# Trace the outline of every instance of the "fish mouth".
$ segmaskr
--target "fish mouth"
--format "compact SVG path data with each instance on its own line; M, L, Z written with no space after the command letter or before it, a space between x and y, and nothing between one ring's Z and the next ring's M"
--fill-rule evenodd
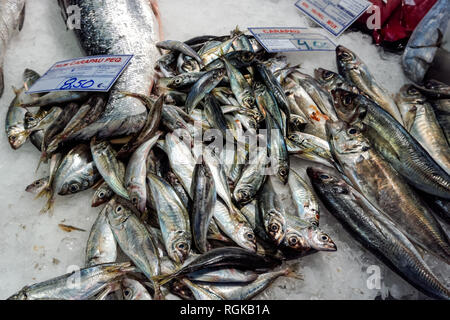
M339 120L337 121L335 121L327 120L325 124L327 135L328 137L332 137L336 135L336 134L340 132L345 128L345 124L344 122Z

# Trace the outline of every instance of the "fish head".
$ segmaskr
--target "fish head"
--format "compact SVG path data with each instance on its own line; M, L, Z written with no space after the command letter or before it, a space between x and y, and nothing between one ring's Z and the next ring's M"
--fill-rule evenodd
M252 200L252 193L253 195L252 188L253 190L252 186L248 185L243 185L245 186L240 186L234 190L233 194L235 201L239 204L244 205L248 203Z
M34 114L30 112L26 112L24 118L24 120L25 128L28 129L32 128L38 125L39 121L39 120Z
M232 56L237 60L243 65L247 65L249 64L255 59L256 55L254 52L245 50L241 50L243 51L235 51L231 53L230 52L230 57Z
M180 88L184 86L188 78L182 74L181 74L171 78L167 81L167 87L173 88L175 89Z
M7 135L8 135L8 139L9 143L14 150L15 150L21 147L26 141L29 136L30 132L28 130L24 130L17 127L11 127L13 128L9 128Z
M245 94L243 98L242 97L242 102L243 106L249 109L253 109L255 106L255 99L253 95L254 94Z
M253 231L248 225L249 224L239 224L237 232L237 244L242 247L248 249L249 251L256 252L257 247L256 244L256 237Z
M331 238L324 232L319 228L314 226L312 226L308 228L308 241L310 246L314 249L320 251L336 251L337 249L336 245L335 244Z
M289 172L289 164L284 161L280 161L280 162L277 167L277 175L283 184L286 184L288 180Z
M277 246L281 243L285 236L286 227L286 223L285 219L281 213L274 209L271 210L271 211L267 213L267 222L265 223L266 227L266 231L272 241L274 241Z
M326 128L328 140L334 152L341 154L358 153L364 152L370 149L370 144L357 127L349 125L342 121L335 121L333 122L328 120L326 123Z
M56 186L60 186L56 191L59 195L63 195L74 194L87 189L92 186L98 176L98 173L93 165L93 163L89 163L84 167L78 170L67 176L61 183L57 183Z
M336 89L331 91L333 98L334 102L335 110L339 118L340 119L348 123L352 123L356 122L360 119L364 118L366 109L360 105L361 96L355 93L341 89Z
M169 256L176 264L181 265L185 261L189 254L190 250L190 239L187 233L183 231L179 230L175 232L171 232L166 243L170 244L167 251Z
M117 197L113 197L107 204L105 208L106 210L106 216L112 228L120 228L123 224L133 212L130 205L125 202L125 200L122 200Z
M26 287L25 287L18 292L7 298L7 300L28 300L27 292Z
M308 167L306 171L314 188L320 190L324 193L328 192L334 194L346 195L350 193L349 187L346 183L334 169L316 168Z
M412 85L407 84L407 85L402 86L400 90L400 97L402 100L412 104L422 104L426 102L426 98L425 97L417 88Z
M302 233L297 230L293 228L287 228L286 233L286 235L283 241L283 245L291 249L299 252L303 252L307 251L312 248L310 247L306 238Z
M96 207L106 202L113 196L114 192L108 187L106 187L100 186L95 192L93 197L92 200L91 206L94 207Z
M25 191L28 192L35 194L37 194L48 185L47 184L49 178L47 177L43 178L42 178L35 181L31 184L26 187Z
M318 68L314 70L314 77L321 82L326 83L331 83L337 78L337 74L334 72L322 68Z
M134 279L124 278L121 283L121 287L123 296L126 300L135 300L140 299L146 292L146 290L144 286Z
M350 69L357 67L360 62L359 63L359 58L352 51L345 47L341 45L340 45L335 48L336 54L336 59L338 67L339 70Z

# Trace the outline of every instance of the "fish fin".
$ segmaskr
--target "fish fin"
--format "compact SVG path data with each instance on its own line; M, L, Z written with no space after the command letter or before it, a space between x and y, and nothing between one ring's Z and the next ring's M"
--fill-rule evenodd
M405 235L411 243L413 243L414 246L417 250L422 258L423 260L424 258L424 254L428 254L432 256L449 265L450 265L450 260L448 257L444 257L435 252L432 251L426 248L418 241L409 237L409 236L405 234Z
M376 139L371 139L371 141L382 154L385 158L391 159L396 161L400 161L400 157L396 151L388 141L382 137L372 129L368 126L367 125L367 130L371 130L371 134L372 136L376 135Z
M161 290L160 285L155 283L154 282L153 288L154 286L154 299L157 300L165 300L165 297Z
M175 273L169 274L165 274L154 276L150 279L155 282L155 286L161 286L167 283L176 277L176 271Z
M43 208L40 210L40 214L43 214L49 212L50 214L50 216L53 212L54 199L53 194L52 194L50 198L47 201Z
M25 14L26 3L24 3L24 5L20 14L19 20L19 24L18 28L20 32L21 31L23 27L24 24Z

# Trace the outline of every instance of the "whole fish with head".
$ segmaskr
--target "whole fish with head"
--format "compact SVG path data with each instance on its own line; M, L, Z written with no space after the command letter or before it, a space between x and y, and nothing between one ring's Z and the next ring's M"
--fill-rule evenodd
M450 199L450 175L445 172L431 157L426 151L404 128L404 127L382 108L374 102L361 95L359 95L340 89L336 89L333 93L337 113L340 119L353 125L363 127L366 134L371 144L406 180L417 188L431 194L448 199Z
M394 100L386 90L377 84L377 83L362 60L353 52L340 45L336 47L336 56L339 73L344 76L347 80L353 84L362 92L363 92L385 110L396 120L401 124L404 124L398 108Z
M79 133L84 139L88 139L95 135L101 138L130 134L139 131L145 123L146 111L141 102L130 97L124 97L120 92L125 91L148 95L151 90L154 76L154 67L159 55L158 50L155 45L160 39L159 12L156 0L147 1L133 0L104 1L88 0L59 0L63 17L67 22L67 7L74 4L80 8L80 22L83 27L79 29L75 29L75 33L81 46L87 55L133 54L133 58L128 66L124 71L111 89L106 108L99 119L85 128Z
M18 292L8 298L8 300L85 300L90 298L101 292L112 282L122 277L127 273L135 271L136 268L129 262L123 262L121 263L107 263L84 268L76 272L69 273L49 280L24 287ZM73 285L74 277L77 277L78 285Z
M327 128L330 136L329 140L333 156L339 165L339 167L348 178L356 189L360 191L372 204L392 219L411 241L448 261L450 257L450 243L447 236L426 205L415 192L379 153L372 149L370 143L358 129L341 122L327 123Z
M123 251L153 284L155 291L155 297L161 299L161 293L158 285L152 281L153 277L159 275L161 270L159 258L153 239L147 228L138 216L138 213L134 206L125 200L114 198L108 202L106 209L106 216L117 243Z
M139 281L129 278L124 278L121 283L122 290L122 294L125 300L152 300L151 296L147 290Z
M186 259L190 251L192 235L191 233L189 215L183 204L171 186L163 179L151 173L147 173L147 182L150 190L150 194L155 203L158 214L158 218L168 256L177 264L182 264Z
M328 166L333 167L334 160L332 158L329 145L327 140L322 139L316 136L302 132L295 131L291 133L286 140L286 143L289 154L292 154L302 159L312 161L323 164Z
M114 192L108 185L105 181L103 181L100 186L96 189L92 198L91 205L92 207L96 207L107 202L113 197L114 193Z
M298 173L291 169L291 173L288 180L290 192L299 217L307 222L317 226L319 225L320 214L319 213L319 203L317 198L311 187L308 184Z
M450 292L433 274L414 246L402 232L396 227L393 222L368 202L365 198L338 176L334 170L315 169L310 167L306 170L316 192L329 211L366 247L386 262L407 281L427 294L444 299L450 299Z
M327 90L331 93L332 90L339 88L356 93L359 93L359 90L353 84L348 81L341 75L332 71L321 68L314 69L314 76L317 81Z

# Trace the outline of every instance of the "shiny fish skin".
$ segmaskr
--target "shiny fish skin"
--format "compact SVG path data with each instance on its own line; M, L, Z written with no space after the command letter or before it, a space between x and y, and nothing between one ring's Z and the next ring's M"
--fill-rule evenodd
M66 274L46 281L28 286L26 286L17 293L8 298L8 300L85 300L99 293L112 282L120 278L128 272L136 270L128 261L123 263L111 263L98 265L81 269L79 272L79 285L71 285L76 275L73 273Z
M100 177L100 175L93 161L90 162L68 176L62 183L61 189L55 189L59 195L66 195L80 192L88 189L96 183Z
M345 77L350 82L376 102L380 106L385 110L396 120L402 125L403 125L402 117L394 100L385 89L379 86L373 78L367 67L355 53L342 46L336 46L336 56L339 73Z
M120 167L121 166L119 161L116 157L116 153L108 142L102 141L97 142L94 137L91 141L90 146L91 152L96 166L100 174L107 183L116 194L128 200L129 200L129 196L127 191L124 185L124 177L119 173L121 172Z
M91 204L92 207L96 207L102 204L107 202L113 197L114 193L114 191L110 188L106 182L103 182L96 190L94 193Z
M209 71L202 76L192 87L187 97L185 105L187 112L191 113L193 110L204 97L207 94L216 87L225 75L225 69L214 69Z
M432 63L441 41L446 31L450 15L450 5L448 0L438 0L417 25L410 37L407 44L402 57L402 64L403 70L408 78L417 84L421 84L423 79Z
M3 63L8 44L10 40L15 34L19 30L21 30L24 22L25 10L25 0L5 0L0 2L0 17L1 21L0 26L0 62L0 98L3 94L4 88Z
M25 95L25 91L39 79L40 75L34 71L29 69L25 69L22 76L23 86L21 89L17 90L15 97L9 105L5 120L5 128L7 137L11 147L16 150L22 146L26 141L31 132L25 129L25 125L24 118L27 110L17 106L20 95Z
M183 284L187 286L194 296L196 300L225 300L223 297L218 294L215 293L210 290L206 289L201 286L197 284L192 282L185 278L184 277L181 281Z
M144 274L150 280L155 276L159 275L161 269L158 254L154 242L151 235L146 227L137 216L138 213L134 206L124 200L114 198L107 203L106 216L117 243L123 251ZM161 294L157 285L155 285L155 296L161 299Z
M243 271L238 269L228 268L216 270L210 270L206 269L195 272L190 273L186 276L192 281L197 282L224 283L246 283L254 281L258 278L258 274L253 271L249 270Z
M302 159L312 161L323 164L327 166L333 167L334 160L332 158L329 145L327 140L322 139L316 136L301 132L296 131L291 133L286 141L287 148L289 153L294 155Z
M268 153L270 158L271 168L275 171L277 176L282 183L286 185L289 175L290 166L289 163L289 157L285 140L281 131L274 120L270 115L266 115L266 124L268 135Z
M36 195L40 193L46 186L49 180L49 176L46 177L42 178L41 178L35 181L31 184L26 187L25 191Z
M421 145L440 166L450 175L450 146L442 129L439 124L435 114L431 105L419 91L412 86L406 85L400 89L400 92L397 98L399 106L403 104L404 108L400 108L403 117L409 119L405 121L405 128Z
M271 241L273 241L276 246L279 246L285 237L286 233L287 223L284 214L282 214L281 209L276 203L275 200L276 195L271 182L268 180L264 185L262 191L258 197L258 205L260 212L264 229Z
M191 188L191 194L193 198L191 212L193 242L198 250L202 253L207 252L207 234L209 225L214 213L214 209L217 195L214 180L208 166L202 161L197 163L194 169L193 176L193 182Z
M359 91L354 85L347 81L344 77L339 74L332 71L321 68L314 69L314 76L317 81L327 90L331 93L331 91L339 88L356 93L359 93Z
M112 263L116 261L117 257L117 246L115 238L107 219L106 214L108 208L106 205L99 213L97 218L92 226L86 246L85 253L85 266L89 267L100 264L107 263Z
M374 207L361 195L343 180L336 176L335 171L314 169L310 167L307 171L316 192L329 211L366 247L374 252L410 283L425 293L435 297L450 299L450 293L431 272L414 246L396 227L392 222Z
M337 88L333 93L337 113L340 119L349 123L357 125L363 124L370 142L379 153L410 183L419 189L426 192L443 198L450 199L450 176L441 168L409 133L383 109L375 103L361 95L357 95Z
M327 124L332 152L340 167L356 189L360 192L376 207L386 214L410 240L447 261L450 261L450 243L447 236L426 205L421 201L415 192L389 164L384 160L380 154L371 148L369 142L359 130L341 122Z
M81 10L81 24L83 28L74 30L79 42L87 55L124 54L134 54L133 59L110 91L110 95L105 111L97 121L86 128L80 134L83 138L88 139L95 135L101 138L135 133L141 129L145 121L146 111L141 102L130 97L123 98L119 91L127 91L142 94L149 94L152 84L154 73L153 68L159 56L155 43L159 40L159 32L162 27L157 25L156 19L159 15L155 1L125 0L110 1L84 0L59 0L61 6L64 10L71 5L78 5Z
M436 117L446 137L448 143L450 144L450 99L440 99L442 100L437 100L431 101L431 103L435 112Z
M128 192L129 197L134 206L142 213L145 211L147 199L146 184L146 160L149 153L152 148L156 143L163 132L159 131L149 140L141 144L131 156L128 163L125 174L124 185Z
M160 41L156 43L156 47L168 50L176 50L195 59L198 63L202 65L203 64L202 60L195 50L194 50L188 45L187 44L180 41L172 40L163 40L165 41Z
M253 95L253 91L251 87L240 71L232 65L229 61L222 57L227 71L228 77L230 80L230 86L237 100L241 106L248 108L254 108L255 100Z
M161 178L151 173L147 173L147 181L150 191L151 196L155 203L158 214L159 223L162 233L167 253L172 260L177 264L182 264L188 256L191 246L191 241L192 237L190 227L190 222L188 212L175 192L169 184Z
M318 226L320 217L319 212L319 204L314 192L310 186L295 171L291 170L291 173L288 180L289 186L293 200L300 218L314 225Z

